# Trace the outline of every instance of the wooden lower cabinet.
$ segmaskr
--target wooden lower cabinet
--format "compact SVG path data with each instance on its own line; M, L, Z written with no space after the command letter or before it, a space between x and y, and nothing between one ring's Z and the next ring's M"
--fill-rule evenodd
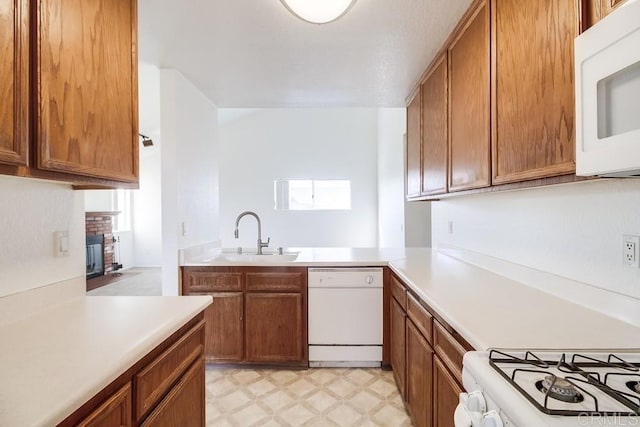
M244 354L244 341L243 324L244 300L242 292L230 292L228 293L213 293L213 302L205 311L206 324L205 343L205 358L207 362L238 362L243 360Z
M409 411L416 427L432 427L433 363L434 351L412 321L408 320L406 330L406 338L407 388L406 398L408 405Z
M434 425L439 427L450 426L454 426L454 413L459 401L459 394L463 391L461 386L457 382L441 361L438 356L434 356L434 368L433 377L434 395L433 404L434 408L433 415Z
M204 406L205 402L204 396L205 390L204 363L201 359L196 362L150 415L141 426L146 427L205 426L205 410Z
M390 342L391 364L396 382L415 427L450 427L454 425L454 412L459 400L459 395L462 391L461 383L462 355L473 348L453 328L436 319L437 315L404 284L396 277L392 276L391 280L393 293L389 296L390 304L388 319L391 337Z
M246 293L246 300L246 359L250 362L292 362L301 361L305 358L303 348L308 344L303 341L303 333L302 328L303 318L302 307L303 309L302 297L301 293Z
M307 269L298 267L182 267L182 293L186 295L211 295L214 301L205 312L207 323L206 330L205 359L206 363L231 364L268 364L298 367L308 367L307 314Z
M111 427L115 426L128 427L132 425L131 383L128 383L113 395L91 414L78 424L78 427Z
M392 298L390 319L391 329L391 365L395 379L402 397L406 399L406 359L405 355L406 341L406 313L394 298Z
M128 369L124 373L59 424L58 427L129 427L136 426L171 427L176 426L205 427L205 390L203 353L205 333L205 321L204 314L200 313L179 330Z

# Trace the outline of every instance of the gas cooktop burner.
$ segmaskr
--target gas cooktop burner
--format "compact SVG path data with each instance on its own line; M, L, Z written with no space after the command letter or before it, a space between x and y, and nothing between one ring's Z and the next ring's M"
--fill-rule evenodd
M515 351L511 354L492 349L489 354L489 363L496 370L531 403L539 410L549 415L572 416L580 416L584 414L599 415L632 416L640 416L640 353L627 353L624 358L619 355L604 353L576 353ZM631 361L623 360L630 357Z
M640 394L640 382L638 381L630 381L626 383L626 385L627 387L634 392Z
M572 383L565 379L557 377L553 375L548 375L542 380L536 382L536 388L541 392L548 395L550 397L565 402L574 403L578 403L584 400L583 396Z

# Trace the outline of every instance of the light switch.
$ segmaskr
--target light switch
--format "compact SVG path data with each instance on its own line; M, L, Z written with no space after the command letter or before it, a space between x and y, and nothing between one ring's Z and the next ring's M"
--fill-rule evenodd
M68 229L64 231L58 231L54 233L54 239L55 257L65 257L69 256L70 252L69 234Z

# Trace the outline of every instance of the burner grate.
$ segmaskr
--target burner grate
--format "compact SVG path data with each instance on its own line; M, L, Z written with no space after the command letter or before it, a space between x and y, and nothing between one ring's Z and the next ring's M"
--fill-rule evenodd
M634 392L633 383L640 384L640 368L636 365L627 362L618 356L610 354L605 362L582 354L574 354L569 361L564 353L557 362L544 360L531 351L526 352L524 358L519 357L493 349L489 355L489 362L491 366L541 412L551 415L569 416L594 415L621 416L633 416L640 415L640 397L610 387L610 381L613 377L620 376L628 377L627 387ZM537 400L518 383L518 377L525 374L538 373L544 378L549 377L548 387L541 386L543 381L535 386L545 395L542 404ZM626 412L602 411L597 397L586 389L589 385L628 408ZM550 406L550 402L555 399L566 402L585 402L590 405L590 409L586 410L555 409ZM556 383L565 387L564 393L571 395L575 389L581 395L581 399L576 398L572 400L565 399L553 392L557 391ZM601 375L589 368L606 368L621 369L628 372L621 373L617 372L605 374L603 382ZM552 367L569 376L560 377L543 370ZM510 376L498 364L507 364L516 367Z

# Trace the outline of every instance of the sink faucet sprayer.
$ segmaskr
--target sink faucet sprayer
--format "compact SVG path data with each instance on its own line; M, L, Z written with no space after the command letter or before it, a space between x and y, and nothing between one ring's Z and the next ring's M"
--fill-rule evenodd
M257 253L258 255L262 255L262 249L268 247L270 240L270 236L267 241L268 242L263 243L261 239L261 222L259 216L255 212L249 211L241 212L236 219L235 226L234 235L237 240L239 237L239 228L238 228L241 218L247 215L250 215L256 218L258 226Z

